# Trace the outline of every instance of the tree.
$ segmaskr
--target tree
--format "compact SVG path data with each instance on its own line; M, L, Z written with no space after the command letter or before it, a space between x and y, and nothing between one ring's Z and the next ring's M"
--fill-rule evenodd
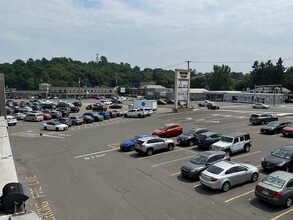
M231 72L231 68L229 66L225 65L220 66L216 65L214 65L212 74L210 75L209 80L210 86L210 90L228 90L233 87L232 84L231 75L230 77Z

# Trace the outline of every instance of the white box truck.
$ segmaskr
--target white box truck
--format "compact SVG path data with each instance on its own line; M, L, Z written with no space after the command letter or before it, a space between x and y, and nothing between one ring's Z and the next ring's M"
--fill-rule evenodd
M133 108L137 108L150 109L154 111L158 110L157 109L157 100L134 100L133 103Z

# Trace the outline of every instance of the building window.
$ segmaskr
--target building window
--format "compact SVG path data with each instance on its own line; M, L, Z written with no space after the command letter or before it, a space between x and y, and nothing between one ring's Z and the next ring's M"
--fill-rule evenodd
M60 92L62 92L61 88L59 91Z
M65 94L66 93L66 89L64 89Z

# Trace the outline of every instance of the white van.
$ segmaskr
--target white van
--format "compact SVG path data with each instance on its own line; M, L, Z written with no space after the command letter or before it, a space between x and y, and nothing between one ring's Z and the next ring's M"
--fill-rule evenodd
M43 121L43 114L41 113L28 113L24 119L26 121L30 121L34 122Z

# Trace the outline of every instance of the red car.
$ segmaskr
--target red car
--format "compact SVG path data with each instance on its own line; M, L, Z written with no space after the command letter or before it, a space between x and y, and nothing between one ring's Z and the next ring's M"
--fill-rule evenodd
M47 113L43 113L43 120L51 120L52 119L52 115Z
M183 129L181 125L182 124L167 123L169 124L166 124L162 127L155 130L154 130L152 134L161 137L166 137L177 136L183 133Z
M122 109L123 106L118 104L113 104L108 107L111 109Z
M293 123L290 124L286 127L283 128L282 131L283 136L289 137L289 136L293 137Z

